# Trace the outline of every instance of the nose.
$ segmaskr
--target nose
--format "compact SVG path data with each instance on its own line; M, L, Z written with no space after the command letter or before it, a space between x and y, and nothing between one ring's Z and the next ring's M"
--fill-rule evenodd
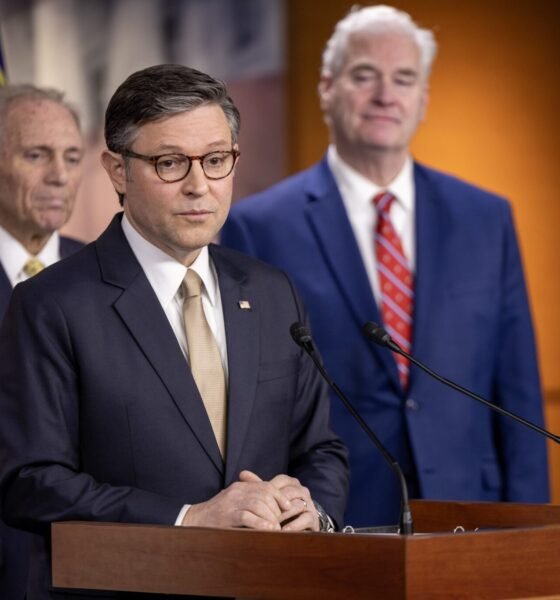
M209 188L207 179L202 168L202 166L199 160L193 160L190 171L183 181L182 190L185 195L191 195L197 197L202 196L208 192Z
M377 83L374 90L373 99L374 102L379 105L384 106L392 104L394 101L394 97L393 88L391 82L385 79L381 78Z
M54 156L50 162L46 175L46 182L55 185L62 186L69 182L69 168L63 156Z

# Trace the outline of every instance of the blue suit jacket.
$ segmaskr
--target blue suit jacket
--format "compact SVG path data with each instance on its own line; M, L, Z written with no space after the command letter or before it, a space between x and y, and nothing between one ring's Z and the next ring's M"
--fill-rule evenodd
M25 590L29 565L29 559L31 535L7 526L0 520L0 599L21 600L25 597ZM7 307L12 290L11 284L1 264L0 265L0 322ZM60 258L66 258L81 248L84 244L74 239L60 236Z
M328 371L409 475L416 475L420 496L435 499L542 501L549 499L546 442L537 434L434 381L413 366L407 396L399 385L396 363L390 351L367 342L361 329L365 321L382 321L335 181L325 161L233 207L222 233L222 243L259 257L285 270L294 281L308 309L315 339ZM416 279L413 354L440 374L533 421L542 425L542 403L533 332L521 262L509 204L505 200L444 174L415 164L416 210ZM350 449L351 484L346 522L362 525L397 521L399 497L394 474L337 399L332 398L332 424Z
M0 365L0 443L0 485L5 520L43 536L43 548L33 548L32 571L42 579L32 581L29 598L55 598L47 595L49 566L47 546L49 526L55 520L89 520L173 524L184 504L205 501L236 480L240 471L248 468L267 480L282 472L298 477L337 522L342 523L347 489L346 451L329 427L329 400L309 360L294 344L288 331L292 322L306 318L292 286L284 274L252 258L217 246L209 247L221 290L228 354L228 425L227 458L224 465L198 390L165 313L126 240L117 215L103 236L80 252L16 287L0 335L0 355L10 357ZM242 309L240 300L248 301L251 309Z

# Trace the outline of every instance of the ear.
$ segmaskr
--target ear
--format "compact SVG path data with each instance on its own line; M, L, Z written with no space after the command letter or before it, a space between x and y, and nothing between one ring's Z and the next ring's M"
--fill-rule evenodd
M318 92L320 101L320 105L323 112L326 112L330 106L332 83L333 85L333 78L329 76L321 76L320 81L318 87Z
M426 118L429 102L430 95L429 94L429 89L426 84L422 93L420 109L420 122L424 122Z
M117 193L126 194L127 180L127 176L125 167L124 158L120 155L112 152L108 150L104 150L101 155L101 163L108 175Z
M240 158L240 156L239 156L236 161L232 174L233 175L235 175L239 162ZM233 149L237 151L239 151L239 146L237 143L233 145Z

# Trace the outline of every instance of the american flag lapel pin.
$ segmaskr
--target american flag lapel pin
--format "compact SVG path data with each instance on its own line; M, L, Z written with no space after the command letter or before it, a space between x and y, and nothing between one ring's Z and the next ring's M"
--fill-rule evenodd
M249 310L251 309L251 305L249 301L247 300L239 300L238 303L239 308L243 310Z

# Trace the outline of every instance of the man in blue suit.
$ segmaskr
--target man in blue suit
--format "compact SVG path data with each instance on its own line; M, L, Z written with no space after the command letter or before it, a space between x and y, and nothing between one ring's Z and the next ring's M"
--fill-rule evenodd
M304 309L286 275L254 258L210 244L225 221L231 201L233 173L238 154L239 115L223 84L198 71L177 65L159 65L132 74L116 91L107 108L105 132L108 149L101 158L124 208L95 243L15 288L0 334L0 489L4 517L10 524L36 533L27 599L72 598L50 587L49 525L56 520L91 520L215 527L247 527L265 530L330 530L343 520L348 480L346 450L329 426L329 403L326 391L309 358L293 343L289 331L292 322L305 320Z
M388 349L373 346L361 332L366 321L381 322L397 337L399 328L410 328L403 341L417 358L445 376L542 426L543 414L534 337L520 255L509 204L506 200L418 163L410 157L409 144L425 113L428 97L428 78L437 45L430 31L420 29L407 14L382 5L353 11L338 24L324 51L319 95L332 142L322 162L233 207L222 233L222 244L247 252L281 268L292 277L308 308L316 342L329 372L403 468L412 498L538 502L549 500L546 443L539 435L442 386L406 363L399 365ZM346 522L355 525L395 523L399 508L399 488L391 470L340 403L332 397L332 424L350 450L351 483ZM384 261L395 267L389 275L401 296L408 294L408 307L395 306ZM387 214L377 211L375 200L391 197ZM383 232L391 232L391 247L377 228L383 218ZM408 285L396 278L397 271L406 271Z
M84 245L76 240L58 235L58 231L71 216L82 173L83 144L78 117L72 107L65 103L63 94L55 90L37 88L30 85L12 85L0 88L0 321L4 315L13 287L28 278L36 271L74 253ZM0 523L0 598L23 600L25 595L31 536Z

